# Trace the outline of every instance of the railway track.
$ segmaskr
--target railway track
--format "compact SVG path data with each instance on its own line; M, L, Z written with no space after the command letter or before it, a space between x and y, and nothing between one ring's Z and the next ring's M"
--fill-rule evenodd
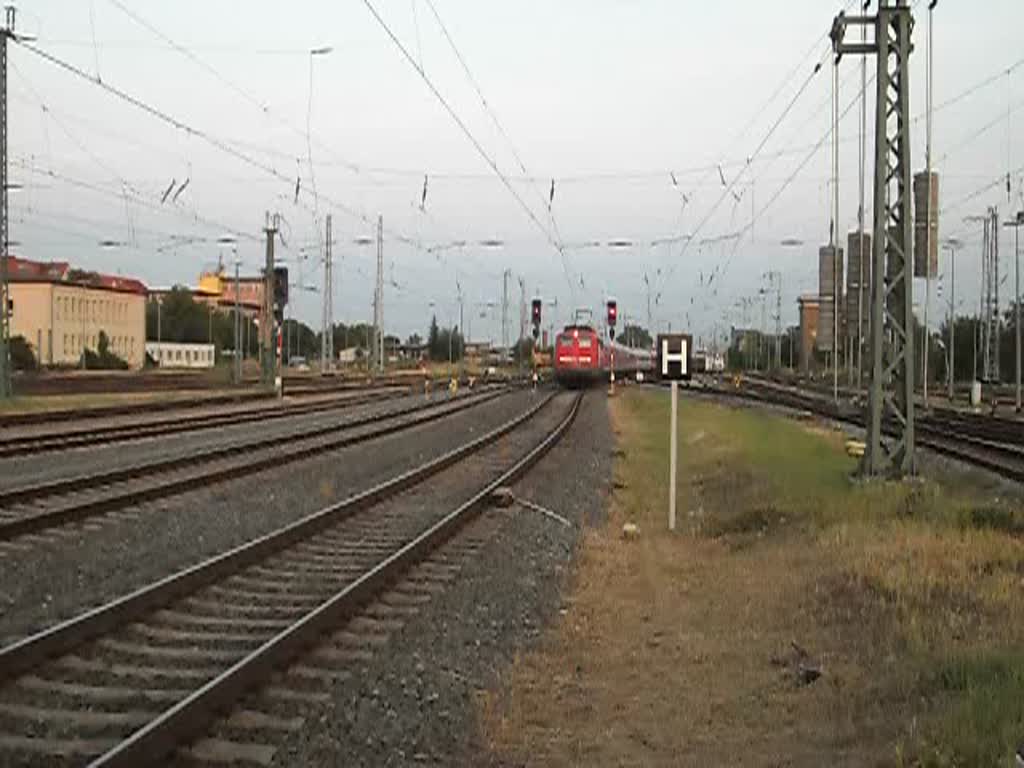
M219 413L183 414L150 420L102 427L90 426L33 434L10 436L0 439L0 459L129 441L227 426L276 420L309 414L336 411L405 395L409 390L392 388L365 394L306 403L260 405L254 408Z
M461 530L487 506L494 491L520 477L558 441L574 420L582 395L550 393L522 415L444 455L274 532L0 650L0 763L7 765L50 765L137 766L159 763L207 732L216 719L283 669L301 676L301 661L327 634L338 629ZM245 709L229 718L235 727L261 734L275 727L274 717ZM358 658L357 648L318 648L313 652L337 674ZM301 690L262 688L260 694L285 699L302 698Z
M915 419L916 444L941 454L988 470L1012 480L1024 483L1024 430L1011 420L977 417L952 411L937 411ZM709 387L704 390L707 394L760 401L809 412L864 429L865 420L862 412L851 404L837 404L828 399L783 386L746 383L740 388Z
M103 472L49 481L0 491L0 542L88 519L158 498L166 497L302 460L326 452L368 441L427 423L487 402L501 395L504 389L463 396L450 401L430 401L370 412L342 422L334 422L321 427L235 443L168 459L161 459Z

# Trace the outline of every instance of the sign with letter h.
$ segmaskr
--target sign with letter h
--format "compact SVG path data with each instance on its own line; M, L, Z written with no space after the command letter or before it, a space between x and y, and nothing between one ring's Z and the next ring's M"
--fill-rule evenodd
M657 337L657 373L660 379L667 381L690 380L692 370L690 357L692 345L692 336L684 334L662 334Z

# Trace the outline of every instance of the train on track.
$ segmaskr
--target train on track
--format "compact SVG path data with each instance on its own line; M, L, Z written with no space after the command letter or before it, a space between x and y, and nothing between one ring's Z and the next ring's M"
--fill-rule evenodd
M648 376L653 372L654 354L651 350L632 348L613 341L605 341L601 334L590 324L572 324L567 326L556 336L553 363L555 382L568 387L583 387L609 381L613 369L617 378L631 376Z

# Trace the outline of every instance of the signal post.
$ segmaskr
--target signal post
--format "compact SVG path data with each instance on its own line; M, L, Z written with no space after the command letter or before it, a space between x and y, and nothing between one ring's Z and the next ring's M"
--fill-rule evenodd
M538 297L534 297L531 302L531 312L532 334L534 341L534 350L536 350L542 321L542 299ZM537 373L536 354L531 355L532 382L535 388L537 381Z
M615 336L615 329L617 322L617 301L614 299L608 299L606 304L607 312L607 322L610 342L609 346L610 378L610 384L609 393L614 395L615 381L615 367L614 348L613 344Z

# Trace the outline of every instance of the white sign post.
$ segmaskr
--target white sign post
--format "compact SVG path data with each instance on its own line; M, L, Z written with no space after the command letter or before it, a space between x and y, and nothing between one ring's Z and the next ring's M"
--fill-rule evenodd
M670 461L669 496L669 531L675 531L676 525L678 442L678 404L679 380L689 380L691 368L689 362L691 343L691 337L680 334L659 335L657 344L658 358L657 372L660 378L671 382Z
M679 388L678 381L674 380L671 383L671 419L670 454L669 509L669 531L675 531L676 523L676 497L678 438L678 392Z

